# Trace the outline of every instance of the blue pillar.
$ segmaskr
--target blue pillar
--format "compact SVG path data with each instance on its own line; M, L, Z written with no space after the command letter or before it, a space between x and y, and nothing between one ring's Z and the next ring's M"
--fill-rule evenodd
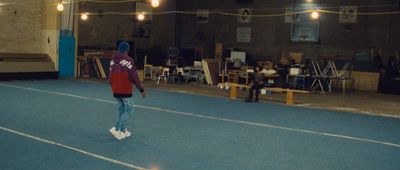
M62 78L74 78L75 74L75 38L71 36L63 34L61 34L59 38L59 77Z

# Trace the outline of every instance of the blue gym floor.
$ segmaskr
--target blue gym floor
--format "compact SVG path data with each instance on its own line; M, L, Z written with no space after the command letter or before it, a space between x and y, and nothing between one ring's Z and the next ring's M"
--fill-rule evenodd
M114 125L117 115L117 109L108 84L68 80L50 80L46 81L28 81L0 82L0 170L28 170L38 169L43 170L80 169L84 170L139 169L170 170L264 170L268 169L325 170L335 169L340 170L350 169L363 170L373 169L398 170L400 166L400 119L305 108L269 103L246 103L239 100L163 91L155 89L147 89L148 97L143 99L135 92L135 112L128 123L128 129L133 132L133 137L120 141L116 140L107 130Z

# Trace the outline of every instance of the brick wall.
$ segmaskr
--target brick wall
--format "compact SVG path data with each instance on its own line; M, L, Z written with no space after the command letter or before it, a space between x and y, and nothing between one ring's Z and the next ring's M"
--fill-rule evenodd
M56 0L15 0L13 3L0 6L0 21L1 25L0 30L0 53L43 53L48 54L54 63L56 70L58 70L58 33L57 20L58 14L54 2L59 2ZM12 1L4 1L6 3Z
M0 48L0 52L17 53L38 53L42 52L42 25L41 6L42 2L37 0L14 0L15 4L7 5L0 6L1 10L0 15L0 41L1 43Z

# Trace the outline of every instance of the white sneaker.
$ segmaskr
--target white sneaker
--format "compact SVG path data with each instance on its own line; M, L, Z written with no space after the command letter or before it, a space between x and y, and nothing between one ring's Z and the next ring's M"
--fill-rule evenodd
M115 134L117 132L115 127L111 127L113 128L109 129L109 131L111 134Z
M117 134L113 136L119 140L121 140L125 138L126 137L124 132L118 131L117 130Z
M121 140L125 138L126 136L124 135L126 134L120 131L116 131L115 127L112 127L109 131L116 139Z
M126 128L125 131L125 137L130 137L131 136L131 132L129 132Z

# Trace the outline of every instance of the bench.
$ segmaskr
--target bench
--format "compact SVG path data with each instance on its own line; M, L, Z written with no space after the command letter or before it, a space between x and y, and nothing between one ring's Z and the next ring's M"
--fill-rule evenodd
M52 72L56 72L55 65L48 54L40 54L18 53L0 53L0 73L8 73L6 74L15 73L33 73Z
M294 104L294 93L301 93L305 94L310 92L309 91L297 90L291 89L287 89L276 87L265 87L261 89L263 89L268 91L277 92L279 93L286 92L286 104L290 105ZM230 88L230 98L235 99L238 97L238 88L243 88L250 89L251 86L242 84L231 83L229 84Z
M37 54L19 53L0 53L0 61L9 62L51 62L51 61L50 57L46 54Z

